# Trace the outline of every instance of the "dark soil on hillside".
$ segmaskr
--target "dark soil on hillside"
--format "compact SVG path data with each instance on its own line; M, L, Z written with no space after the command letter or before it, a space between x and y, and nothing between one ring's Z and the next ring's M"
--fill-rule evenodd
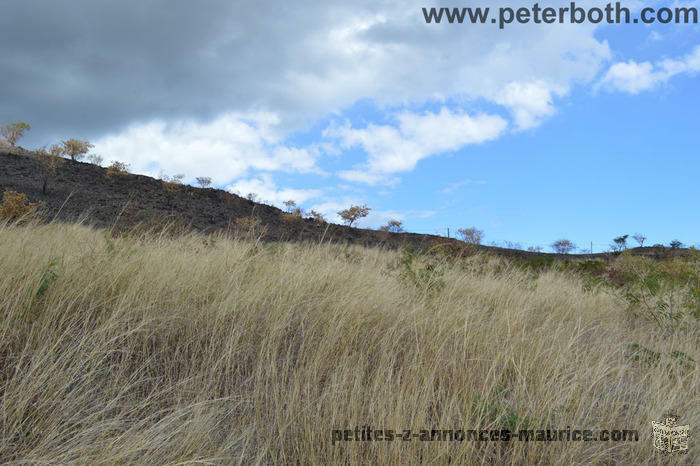
M209 188L197 188L187 185L167 186L163 181L146 176L129 174L107 177L105 168L92 164L67 160L59 166L55 177L50 179L46 194L42 190L44 168L34 153L20 148L0 149L0 193L8 189L26 194L31 202L43 201L44 205L38 214L44 219L71 222L81 221L93 227L124 230L138 223L155 224L173 223L181 227L206 232L221 230L234 231L245 217L257 218L264 230L263 241L293 241L334 242L393 248L404 246L422 251L439 243L456 254L464 253L462 242L433 235L406 233L391 233L350 227L294 217L273 206L257 203L222 190ZM525 258L562 256L567 258L610 259L615 254L567 255L547 254L485 246L479 246L468 251L480 250L511 257ZM660 258L684 252L677 250L645 247L629 250L634 254Z

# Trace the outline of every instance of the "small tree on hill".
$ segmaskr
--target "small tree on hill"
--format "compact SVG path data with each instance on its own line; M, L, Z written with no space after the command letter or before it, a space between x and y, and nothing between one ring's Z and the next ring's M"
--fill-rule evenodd
M284 201L283 203L287 209L287 212L292 213L294 209L295 209L297 205L295 201L293 200L286 200L288 201Z
M69 139L61 142L63 149L64 153L69 156L73 161L77 161L83 158L87 152L95 146L88 141L83 141L75 139Z
M116 175L124 175L128 173L129 165L125 163L117 161L113 161L111 165L106 169L105 177L110 178Z
M196 181L201 188L205 188L210 186L213 180L209 177L198 177L197 176Z
M315 221L320 223L324 223L327 221L324 215L312 209L309 213L309 217L313 219Z
M569 240L565 239L561 239L554 242L551 246L553 250L557 253L562 254L568 254L575 249L576 249L576 245Z
M53 144L48 151L44 148L39 149L36 153L44 170L42 176L42 193L46 196L48 183L50 179L55 177L59 166L65 161L62 157L63 151L60 146Z
M359 206L354 205L349 208L338 212L338 214L341 218L348 226L352 226L354 222L361 218L367 217L371 209L365 205Z
M683 247L684 245L680 240L676 239L675 239L669 243L670 247L673 249L679 249Z
M475 227L470 227L472 228L460 229L457 230L457 236L461 238L464 242L477 245L480 244L484 237L484 231L480 230Z
M647 239L646 236L640 233L635 233L637 234L633 235L633 239L639 243L640 247L643 247L643 245L646 239Z
M164 187L167 192L172 194L176 192L183 183L184 174L178 174L171 176L166 175L162 174L161 178Z
M400 233L404 232L405 231L403 227L402 222L398 220L392 219L385 225L380 227L380 230L385 232Z
M87 156L88 161L93 164L96 165L101 166L104 161L104 159L101 155L95 154L91 154Z
M612 246L613 251L614 250L621 251L627 248L627 246L626 242L629 235L625 234L620 236L613 239L614 243Z
M16 142L23 136L24 132L28 131L31 127L28 123L15 121L9 124L0 127L0 134L11 146L15 146Z

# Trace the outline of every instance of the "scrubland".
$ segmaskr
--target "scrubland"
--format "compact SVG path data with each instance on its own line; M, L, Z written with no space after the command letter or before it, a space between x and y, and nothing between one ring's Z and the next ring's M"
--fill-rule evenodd
M303 464L534 464L694 462L698 455L697 438L691 438L689 452L682 456L655 457L650 424L671 409L696 432L700 424L700 329L697 311L697 261L677 265L686 279L676 287L661 283L645 289L621 288L566 267L538 269L480 255L459 259L329 244L260 243L253 238L231 238L221 235L148 233L116 235L77 224L0 224L0 462L102 463ZM639 441L402 441L333 441L333 430L356 428L402 429L638 429ZM645 264L620 262L613 279Z

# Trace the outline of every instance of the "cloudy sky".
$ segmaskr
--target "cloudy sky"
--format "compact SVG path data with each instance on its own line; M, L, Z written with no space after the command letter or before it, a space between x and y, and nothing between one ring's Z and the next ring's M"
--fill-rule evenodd
M216 186L244 194L252 192L276 206L289 199L330 215L354 203L365 203L374 209L361 226L376 227L393 218L401 220L409 231L446 234L446 230L474 226L485 230L485 242L518 241L522 246L547 245L562 237L601 251L619 234L645 233L653 245L677 238L687 244L700 244L698 135L700 131L700 26L676 24L536 24L518 25L426 24L421 8L433 6L532 7L532 3L520 1L437 3L429 1L270 1L248 2L224 0L3 0L0 16L0 122L27 121L33 127L20 144L30 149L71 137L91 140L105 160L130 163L131 171L154 176L184 174L188 183L198 176L210 176ZM700 6L700 2L634 2L625 3L634 13L643 7ZM605 6L605 2L585 2L581 6ZM571 2L550 2L543 6L567 5Z

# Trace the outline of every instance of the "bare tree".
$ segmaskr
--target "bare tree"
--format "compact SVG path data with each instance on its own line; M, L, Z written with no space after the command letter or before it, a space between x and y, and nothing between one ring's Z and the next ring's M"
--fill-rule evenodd
M575 249L576 249L576 245L569 240L565 239L561 239L554 242L551 246L554 251L560 254L568 254Z
M101 166L104 161L104 158L100 155L95 154L91 154L87 156L88 161L93 164L96 165Z
M213 180L209 177L198 177L197 176L196 181L201 188L205 188L210 186Z
M634 240L638 242L641 248L643 245L647 238L646 236L640 233L636 233L636 234L632 236Z
M47 152L46 147L44 147L36 151L37 156L38 156L43 168L42 181L42 193L46 196L48 183L51 178L55 177L58 167L62 164L64 160L62 157L63 151L61 147L57 145L52 145Z
M338 212L338 214L341 218L348 226L352 226L354 222L361 218L367 217L371 209L365 205L359 206L354 205L349 208Z
M16 121L9 124L0 127L0 134L11 146L15 146L16 142L23 136L24 132L28 131L31 127L28 123Z
M479 245L483 239L484 235L484 231L480 230L475 227L470 227L472 228L460 229L457 230L457 236L462 238L462 240L468 243Z
M326 223L327 220L323 214L316 211L312 209L309 213L310 218L314 219L317 222L322 223Z

